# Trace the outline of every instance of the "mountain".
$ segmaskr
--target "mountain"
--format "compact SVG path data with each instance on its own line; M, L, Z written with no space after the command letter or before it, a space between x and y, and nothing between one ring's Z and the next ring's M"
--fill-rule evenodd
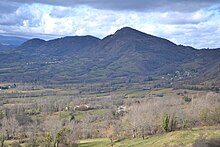
M0 35L0 44L5 45L9 45L18 46L22 44L23 43L28 40L28 39L20 37L10 36L4 36Z
M30 53L28 54L36 52L36 48L37 49L45 43L46 41L41 39L35 38L33 39L31 39L25 42L19 46L18 45L17 50L22 52L23 53Z
M124 74L130 75L130 73L134 73L140 75L146 76L148 74L152 74L159 71L159 73L166 72L170 71L170 68L181 63L188 62L186 61L192 60L196 53L196 50L190 47L179 46L173 43L168 40L147 34L138 31L128 27L126 27L119 30L114 34L106 37L96 46L90 49L89 56L94 52L93 56L96 60L100 59L103 65L106 61L106 65L103 70L110 69L112 65L113 67L117 66L117 69L126 69ZM119 70L112 69L112 74L116 73ZM161 69L165 66L167 71Z
M158 78L162 76L171 75L175 78L181 79L187 77L186 79L199 83L206 81L220 81L220 79L217 75L220 61L220 50L198 50L192 47L177 45L169 40L144 33L129 27L125 27L117 31L113 34L101 39L91 36L72 36L46 41L39 39L32 39L27 41L12 51L7 53L8 58L10 55L10 60L2 60L1 67L4 67L0 74L0 79L9 79L13 81L23 81L28 82L37 81L60 82L66 83L67 82L90 82L113 81L140 81L147 80L151 77ZM2 55L4 58L6 55ZM18 68L18 64L21 68Z
M86 48L93 45L101 39L91 36L66 36L68 37L60 38L56 39L47 41L41 39L35 38L27 41L18 47L17 46L17 51L28 52L29 54L30 52L32 53L28 55L37 54L41 56L62 56L79 53L82 53L84 50Z
M66 37L53 40L48 40L50 41L45 42L45 44L39 47L38 50L41 54L51 55L56 56L63 56L72 54L76 54L84 52L87 47L90 47L97 43L101 39L91 36L87 35L89 36L68 36Z
M211 81L215 86L215 84L220 85L220 73L220 49L213 49L209 50L200 50L199 54L197 58L197 63L200 63L199 67L201 72L200 78L201 77L203 78L198 80L203 81Z
M16 48L16 46L12 45L4 45L0 43L0 51L5 50Z

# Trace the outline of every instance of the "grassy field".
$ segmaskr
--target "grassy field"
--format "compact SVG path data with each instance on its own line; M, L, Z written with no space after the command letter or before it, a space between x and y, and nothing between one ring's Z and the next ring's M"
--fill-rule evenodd
M201 127L199 128L195 128L192 130L177 131L164 134L160 135L153 136L143 140L143 139L140 138L136 139L127 139L119 141L115 141L114 143L114 147L145 147L149 146L150 147L154 146L158 147L169 146L192 146L193 142L195 142L198 138L202 136L208 138L220 138L220 128L218 127ZM93 139L81 140L79 146L82 147L106 147L111 146L110 144L110 140L106 138L102 138L98 139Z
M147 138L143 140L142 138L133 139L115 140L113 146L116 147L150 147L154 146L152 147L177 146L184 146L190 147L198 138L203 137L208 138L206 139L215 138L219 138L220 140L220 128L219 126L215 126L209 127L211 126L207 127L204 127L194 128L191 130L185 130L172 132L159 135L152 136ZM110 141L108 138L95 138L97 139L92 139L80 140L79 143L79 147L109 147L111 146ZM15 140L11 140L9 141L5 141L5 145L10 147L13 142L17 142ZM22 144L23 147L27 146L24 144Z

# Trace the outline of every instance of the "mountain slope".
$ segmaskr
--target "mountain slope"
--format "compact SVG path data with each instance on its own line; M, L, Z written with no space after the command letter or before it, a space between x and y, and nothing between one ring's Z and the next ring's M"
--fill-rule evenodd
M197 50L191 47L177 45L165 39L147 34L131 28L125 27L106 37L101 40L92 36L72 36L46 41L39 39L33 39L24 43L13 51L8 53L8 57L10 54L10 61L6 59L1 61L4 68L8 67L15 64L17 65L21 65L22 69L19 69L18 66L13 66L11 70L16 72L10 73L12 72L3 69L1 72L8 73L0 76L3 80L6 77L15 80L25 80L26 82L34 80L37 81L48 81L71 82L96 82L112 80L121 81L119 80L125 81L129 80L138 81L148 79L148 77L156 77L169 74L175 75L176 70L181 73L189 72L192 78L199 82L206 80L220 80L220 79L215 76L218 72L218 65L220 61L220 54L219 50ZM206 74L208 78L203 78Z
M24 53L28 53L30 56L34 54L34 55L47 56L66 56L72 54L78 53L79 52L83 52L85 48L91 46L100 40L100 39L97 38L92 36L67 36L69 37L60 38L52 40L47 41L40 39L37 38L29 40L25 42L17 48L17 51L21 51Z
M38 48L43 45L46 41L41 39L35 38L33 39L31 39L25 42L19 46L17 48L18 51L24 53L29 53L27 54L34 53L35 53Z
M48 41L43 45L38 48L38 51L42 53L42 54L55 55L55 56L66 55L72 54L81 53L85 51L85 48L89 47L97 43L100 39L97 38L92 36L69 36L67 37L61 38Z
M196 53L195 49L189 47L179 46L167 40L140 32L131 28L126 27L119 30L113 35L108 36L98 43L98 45L90 49L86 57L90 57L95 65L93 66L98 66L97 72L104 72L109 69L109 77L120 76L128 76L135 77L136 75L143 76L148 76L149 74L153 74L157 73L159 74L169 72L173 72L178 69L174 67L177 66L176 65L190 61L194 57ZM164 65L167 67L163 69Z
M197 80L204 81L210 81L214 84L220 85L220 53L220 49L213 49L211 50L201 50L200 53L199 58L196 60L199 60L200 64L200 69L202 69L201 75L202 79L200 78Z

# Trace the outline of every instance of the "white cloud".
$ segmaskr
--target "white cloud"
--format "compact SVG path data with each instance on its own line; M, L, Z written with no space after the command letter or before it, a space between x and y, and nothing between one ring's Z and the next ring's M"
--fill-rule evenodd
M39 37L46 39L62 36L79 35L91 35L102 38L107 35L112 34L117 30L125 26L129 26L144 32L169 39L178 44L190 45L198 48L207 47L216 47L220 46L219 40L220 38L220 28L218 20L220 20L220 15L218 9L213 7L200 10L193 12L189 12L185 13L181 12L157 12L133 11L127 10L123 11L105 10L96 9L85 6L70 7L54 6L39 4L26 4L18 7L18 9L8 14L0 14L0 32L22 36Z
M209 7L213 5L219 4L219 0L167 0L153 0L155 1L149 0L137 0L139 1L133 0L83 0L2 0L5 1L9 2L26 3L31 4L33 3L50 4L50 5L75 7L81 5L83 5L91 7L98 9L119 10L129 10L142 11L146 11L151 12L149 11L160 12L172 11L185 12L191 12L199 10L203 8Z

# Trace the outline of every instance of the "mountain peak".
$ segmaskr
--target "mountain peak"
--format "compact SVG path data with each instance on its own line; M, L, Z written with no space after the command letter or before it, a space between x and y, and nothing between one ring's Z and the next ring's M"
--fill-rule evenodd
M41 44L47 41L45 41L45 40L37 38L33 38L33 39L28 40L21 45L22 47L22 45L33 44Z
M147 37L145 36L151 37L149 36L153 37L153 36L137 30L130 27L124 27L116 31L114 35L122 37L127 37L131 36L136 37Z
M36 38L32 38L34 39L31 39L25 42L18 47L19 50L28 49L28 50L32 50L37 48L45 43L46 41L42 39Z
M119 31L137 31L137 30L130 27L124 27L118 30Z
M115 34L122 33L137 33L141 32L137 30L130 27L124 27L120 29L115 32Z
M29 41L36 42L45 42L45 40L38 38L34 38L29 40L26 42L31 42Z

